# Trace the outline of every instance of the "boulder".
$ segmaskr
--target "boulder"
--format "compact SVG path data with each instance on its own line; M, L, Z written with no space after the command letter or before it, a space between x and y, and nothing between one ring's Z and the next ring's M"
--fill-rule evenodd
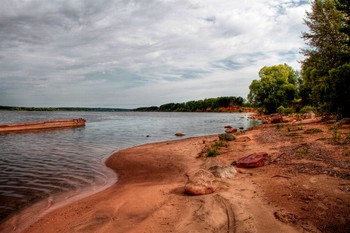
M186 135L182 133L177 132L179 133L175 133L175 136L181 137Z
M202 195L209 194L215 192L218 188L219 183L211 172L207 171L208 170L199 169L199 170L191 172L187 174L188 178L188 182L185 186L185 192L189 194L196 195Z
M267 159L268 154L264 152L259 152L261 153L257 153L251 154L240 159L236 161L236 166L240 168L248 168L264 166Z
M271 117L271 123L273 124L278 123L282 123L283 122L283 118L282 115L274 115L272 116Z
M237 128L227 128L225 131L225 133L233 133L237 132Z
M215 177L220 178L233 178L237 172L235 168L229 165L224 165L222 166L214 166L208 169L208 171L212 173Z
M227 141L232 141L236 139L236 138L233 134L227 133L223 134L221 134L218 136L220 140Z

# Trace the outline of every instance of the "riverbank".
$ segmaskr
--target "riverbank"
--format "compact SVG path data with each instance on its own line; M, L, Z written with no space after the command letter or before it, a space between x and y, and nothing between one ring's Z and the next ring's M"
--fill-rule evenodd
M237 139L228 143L228 147L221 149L221 154L216 157L205 157L202 151L217 140L217 136L198 137L176 141L150 144L119 151L107 160L107 165L117 172L119 181L108 189L55 210L51 212L21 232L179 232L349 232L350 217L350 170L349 125L336 125L308 121L308 124L293 124L263 125L236 135ZM198 196L191 196L184 193L184 187L187 181L186 173L200 168L207 169L215 165L230 164L242 157L255 152L266 152L269 156L269 164L262 167L250 169L239 169L235 177L230 179L219 179L220 189L213 194ZM19 229L16 222L7 222L8 229Z

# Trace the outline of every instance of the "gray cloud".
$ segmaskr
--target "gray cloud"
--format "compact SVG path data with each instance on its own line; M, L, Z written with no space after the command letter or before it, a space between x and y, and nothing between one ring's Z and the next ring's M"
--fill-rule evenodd
M308 1L298 0L257 0L252 4L246 1L208 0L204 1L194 0L135 0L131 1L119 0L72 0L68 1L50 0L3 0L0 12L0 105L35 106L106 106L113 107L124 106L135 107L145 105L158 105L168 101L174 102L228 95L240 95L246 98L250 82L257 77L259 69L266 65L287 63L298 69L299 49L304 43L300 38L301 32L306 30L302 20L306 9L310 8Z

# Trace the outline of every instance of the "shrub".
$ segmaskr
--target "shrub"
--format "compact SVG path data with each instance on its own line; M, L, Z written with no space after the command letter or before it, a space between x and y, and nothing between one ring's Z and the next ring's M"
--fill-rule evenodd
M283 106L279 106L276 110L278 113L283 114L283 113L285 109Z
M208 149L207 156L210 157L217 157L215 156L220 155L219 150L218 152L218 148L212 147Z
M281 114L286 115L294 113L294 109L292 108L286 108L282 106L278 107L276 111Z
M299 112L303 114L306 113L311 112L315 112L315 108L311 106L307 105L302 108L301 109Z

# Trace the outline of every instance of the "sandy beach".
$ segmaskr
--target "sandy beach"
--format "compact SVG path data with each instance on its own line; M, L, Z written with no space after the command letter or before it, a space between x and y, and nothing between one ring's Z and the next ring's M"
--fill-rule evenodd
M236 134L236 140L228 142L228 147L220 149L221 154L216 157L206 157L205 149L219 139L217 135L193 138L145 145L123 150L113 154L105 163L118 174L118 182L105 190L55 209L34 222L27 225L17 217L5 222L0 228L1 232L49 233L58 232L171 232L237 232L241 233L256 232L350 232L350 162L349 125L344 125L332 130L333 125L319 122L308 122L308 124L299 124L262 125L250 130ZM230 164L242 157L257 152L266 152L269 156L269 163L262 167L246 169L237 167L237 174L232 178L217 178L220 189L211 194L194 196L185 193L184 188L188 178L186 174L191 171Z

